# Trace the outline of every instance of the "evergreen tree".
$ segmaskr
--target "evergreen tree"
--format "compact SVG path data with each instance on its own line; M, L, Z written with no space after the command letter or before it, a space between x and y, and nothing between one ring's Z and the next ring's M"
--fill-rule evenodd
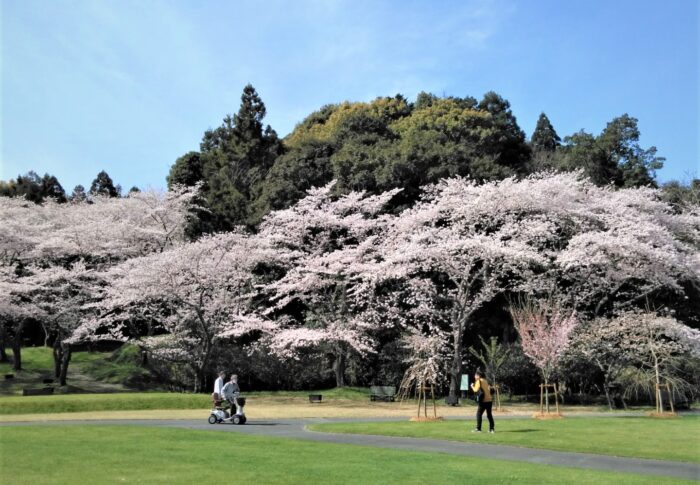
M191 151L177 159L171 168L166 180L169 189L176 185L194 186L203 180L203 168L201 156L199 152Z
M657 151L654 146L644 150L638 143L640 134L637 124L637 119L625 114L610 121L601 134L597 137L582 131L565 138L565 168L570 169L583 168L586 174L598 185L614 184L616 186L632 187L649 185L656 186L655 178L655 171L661 168L665 159L656 155Z
M233 116L225 116L221 127L205 132L200 148L202 169L204 182L203 193L205 205L210 210L210 218L205 231L218 231L229 230L236 225L247 223L249 215L249 206L251 198L261 190L261 184L275 160L282 153L282 146L274 130L268 126L263 128L262 120L267 112L264 104L251 84L244 88L238 113ZM187 160L192 165L196 158L191 155ZM184 171L177 169L173 177ZM197 172L190 167L189 172Z
M0 181L0 196L13 197L25 197L26 199L38 204L42 203L47 198L51 198L60 203L66 202L66 193L56 177L47 173L43 177L39 177L34 171L30 171L26 174L17 176L16 180L10 180L6 182Z
M87 199L87 195L85 189L82 185L78 184L74 188L70 197L70 200L74 202L82 202L86 200Z
M55 176L47 174L43 176L41 185L43 197L48 197L52 198L58 202L63 203L67 201L65 191Z
M656 186L655 177L655 171L662 168L665 158L656 156L657 150L655 146L645 150L639 146L640 133L637 119L626 114L624 114L610 121L597 140L598 145L607 155L610 164L614 164L618 168L620 181L623 186L630 187L646 186L647 185Z
M607 185L611 183L620 186L622 181L619 168L616 163L601 146L595 136L582 130L574 134L564 138L565 146L565 154L564 169L571 170L583 169L584 173L597 185Z
M44 197L42 187L42 180L34 171L30 171L23 176L19 175L16 180L14 196L24 196L26 199L38 204L42 202Z
M534 131L531 138L531 143L533 150L540 151L554 152L560 144L561 140L547 116L542 112L539 117Z
M493 136L483 144L487 150L487 154L493 157L495 162L500 165L512 168L516 173L526 173L531 154L531 150L526 141L525 134L519 126L510 108L510 103L495 92L491 91L486 93L478 105L478 109L489 112L492 116Z
M90 190L90 195L101 195L111 197L117 197L120 195L119 190L115 187L111 178L107 173L107 172L103 170L98 173L96 177L92 182Z

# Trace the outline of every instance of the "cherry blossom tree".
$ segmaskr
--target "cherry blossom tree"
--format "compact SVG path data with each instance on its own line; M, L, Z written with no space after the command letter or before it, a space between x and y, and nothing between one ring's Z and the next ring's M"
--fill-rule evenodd
M580 313L588 317L609 316L614 313L640 306L655 294L663 291L684 297L683 282L690 282L696 285L700 283L700 222L700 214L675 214L670 206L661 200L660 191L648 188L628 189L614 191L608 187L579 193L577 199L582 206L576 210L585 217L586 222L568 241L567 245L557 256L557 264L560 273L559 284L568 288L568 293Z
M609 318L598 318L592 321L583 322L577 327L572 336L572 342L569 353L574 359L580 359L587 364L592 364L603 374L603 389L610 409L613 410L614 406L610 390L623 371L630 363L628 356L621 348L622 335L618 326L611 324Z
M166 251L128 260L112 269L109 276L113 279L102 305L104 317L95 320L85 330L88 335L96 333L96 328L107 326L113 329L124 328L123 320L135 312L139 316L143 308L152 307L163 332L162 335L144 339L141 343L157 358L186 365L194 378L194 391L202 390L205 370L209 364L215 346L226 339L253 334L260 335L269 333L276 329L275 323L261 315L255 304L257 293L256 286L263 283L265 275L260 273L260 266L274 262L275 252L265 245L265 241L237 231L213 236L205 236L196 242L178 246Z
M162 250L184 240L184 227L197 189L177 187L169 192L147 191L130 193L126 198L92 197L89 203L77 203L61 204L48 200L41 205L28 203L20 198L1 198L0 203L0 225L7 229L0 234L0 255L5 263L16 261L46 261L53 262L68 258L82 258L110 262Z
M378 234L388 223L390 216L381 214L381 210L397 190L374 196L355 192L335 198L332 193L333 183L322 188L310 190L306 197L287 210L273 212L265 218L260 229L260 236L269 240L286 264L287 274L267 287L275 303L268 313L280 312L293 302L300 302L305 308L303 323L287 318L282 327L271 340L271 346L278 354L289 357L299 348L324 346L334 357L333 366L338 387L344 386L346 360L351 350L362 355L373 351L373 342L370 334L378 322L366 314L373 295L371 266L369 262L376 253Z
M452 356L450 370L450 400L456 404L464 350L464 337L475 313L501 293L530 282L534 269L547 263L547 259L540 254L536 245L530 243L534 235L550 228L540 223L529 231L522 231L511 219L487 193L485 188L465 179L450 179L428 189L425 199L414 208L404 211L387 231L383 256L378 272L383 278L404 279L430 279L439 282L441 287L438 292L441 303L432 306L437 311L447 311L452 341Z
M383 238L384 254L377 274L384 278L406 279L429 278L445 283L439 293L450 309L453 357L451 366L450 397L455 402L463 358L464 338L476 313L497 296L507 293L553 294L583 315L601 314L626 305L633 305L654 292L662 290L682 294L682 281L700 281L698 248L700 219L675 215L653 189L628 189L619 191L595 186L579 174L558 174L542 173L520 180L514 178L483 184L461 178L447 179L425 189L426 196L419 204L398 216Z
M429 389L433 405L433 419L437 419L437 414L435 406L435 388L443 381L445 363L449 356L447 335L441 332L437 328L433 328L430 334L425 334L415 329L410 330L402 339L402 346L409 352L409 356L404 361L408 366L401 383L399 393L402 400L410 398L413 391L418 398L418 409L417 418L420 419L421 401L423 405L424 419L428 419L427 414L427 393Z
M20 315L29 315L53 332L57 368L63 382L70 357L69 345L70 331L81 327L79 319L87 316L80 308L86 294L98 292L104 281L93 276L111 265L128 258L155 251L161 251L184 240L184 226L196 189L176 188L168 193L152 191L133 193L125 198L92 197L89 202L62 204L49 200L39 205L16 198L0 198L0 225L7 230L0 231L0 277L6 285L12 285L11 302L0 302L4 333L13 335L16 365L20 365L19 345L22 331L28 319ZM89 269L91 277L85 277Z
M10 344L13 354L13 369L17 371L22 370L21 345L22 333L28 321L35 318L40 318L44 315L41 310L33 307L29 295L36 290L36 286L24 280L20 273L14 266L0 265L0 323L4 337ZM3 345L7 342L3 341Z
M674 376L674 369L680 359L695 358L700 358L700 331L689 327L668 316L661 316L653 312L630 311L621 314L608 322L603 327L607 334L613 336L619 344L621 359L644 370L650 370L654 391L657 413L662 413L664 409L663 396L661 390L663 385L677 380ZM601 333L601 338L607 336ZM672 390L668 389L670 395Z
M571 334L578 323L574 313L551 301L545 302L536 302L530 299L526 299L518 306L511 306L510 311L516 329L520 337L523 352L539 369L543 378L546 408L546 412L550 413L549 402L549 387L552 377L571 341Z
M35 288L29 293L34 309L39 309L44 313L41 319L48 339L53 340L53 351L55 375L62 387L66 385L68 366L71 358L74 333L86 318L90 318L91 312L87 305L95 302L101 294L101 288L105 286L104 273L88 269L83 261L79 260L67 266L32 267L27 270L31 273L24 279Z

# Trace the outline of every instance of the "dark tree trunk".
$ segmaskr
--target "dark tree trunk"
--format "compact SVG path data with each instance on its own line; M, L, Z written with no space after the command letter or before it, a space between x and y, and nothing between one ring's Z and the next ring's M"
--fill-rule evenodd
M7 339L7 335L6 330L4 326L0 326L0 362L5 363L10 362L6 351Z
M13 369L16 371L22 370L21 349L21 339L23 331L24 325L24 321L22 321L17 327L11 341L11 345L13 354Z
M60 386L65 386L67 378L67 373L72 351L69 344L61 344L62 350L61 367L60 371L59 380Z
M54 342L53 347L54 371L55 378L59 379L61 374L62 360L63 354L63 350L61 347L60 339L57 337Z
M614 410L614 405L610 395L609 389L607 384L605 384L604 387L604 391L609 408L610 412Z
M450 380L449 395L447 401L450 404L455 405L458 403L459 395L459 387L461 382L462 364L462 354L463 338L462 325L460 324L453 332L453 341L454 343L452 361L450 368Z
M334 360L333 369L335 374L336 382L336 387L345 387L345 379L346 359L345 354L341 349L336 355Z
M193 388L193 392L196 393L202 392L205 388L205 382L204 367L200 368L197 367L193 369L194 375Z
M21 353L21 346L18 338L15 338L12 343L13 363L13 370L18 371L22 370Z

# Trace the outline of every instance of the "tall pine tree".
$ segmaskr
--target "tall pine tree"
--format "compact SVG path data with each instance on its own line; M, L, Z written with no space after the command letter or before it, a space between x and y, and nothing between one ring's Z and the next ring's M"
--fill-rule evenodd
M539 117L534 131L531 138L531 143L533 150L538 151L554 152L561 143L561 139L556 132L550 121L543 111Z
M240 107L237 115L225 117L221 126L205 133L200 146L204 186L203 191L206 206L210 212L206 226L202 230L213 232L229 230L238 225L248 223L250 200L260 191L260 186L270 168L283 149L275 131L268 126L264 127L262 122L266 113L266 108L253 86L249 84L243 90Z
M526 141L525 134L519 126L510 108L510 103L495 92L491 91L486 93L478 105L478 109L489 112L492 117L493 137L484 143L487 153L492 156L497 164L509 167L517 173L526 173L528 163L531 157L531 150Z
M90 189L90 195L99 195L111 197L117 197L121 194L117 187L115 187L111 178L106 171L103 170L98 173L96 177L92 182Z

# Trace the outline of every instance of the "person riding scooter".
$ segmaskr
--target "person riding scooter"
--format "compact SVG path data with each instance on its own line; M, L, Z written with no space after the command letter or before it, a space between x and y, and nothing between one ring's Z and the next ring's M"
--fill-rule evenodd
M230 409L230 416L237 414L241 414L241 410L239 405L238 398L240 394L240 388L237 382L238 376L233 373L230 378L230 381L225 384L222 389L222 396L227 402Z

